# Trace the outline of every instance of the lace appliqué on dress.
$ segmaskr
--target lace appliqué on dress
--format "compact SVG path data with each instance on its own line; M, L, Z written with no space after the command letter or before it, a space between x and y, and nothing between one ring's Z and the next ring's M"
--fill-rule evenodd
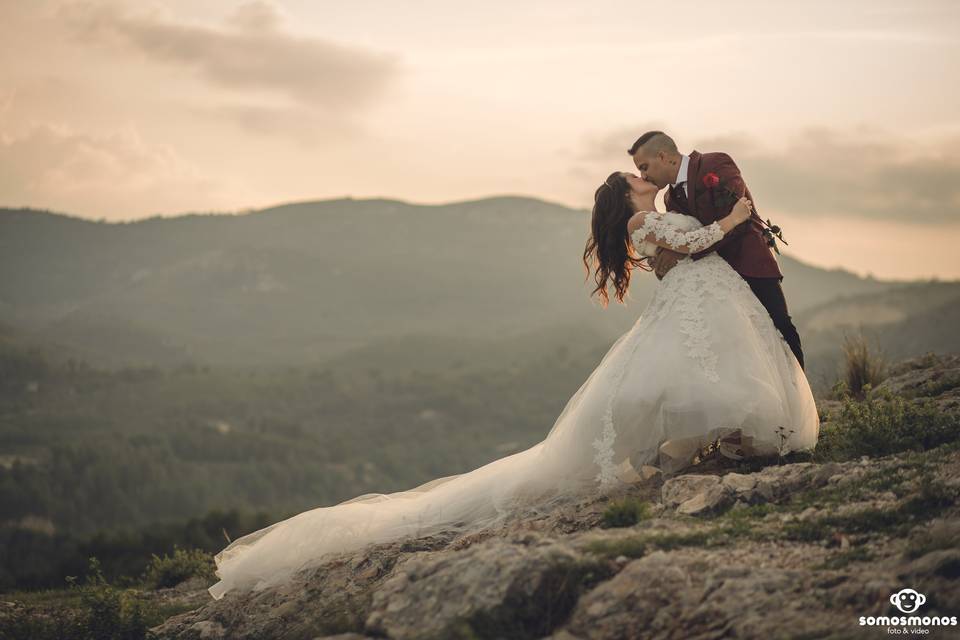
M602 417L603 427L600 437L593 441L593 446L596 451L594 460L600 469L595 479L603 489L615 483L616 479L615 465L613 464L615 433L612 416L612 402L615 394L611 394L607 407Z
M686 252L693 253L703 250L721 240L724 235L719 223L715 222L697 229L685 231L664 218L662 212L651 211L645 214L643 225L634 231L631 236L635 245L640 252L646 255L645 250L650 249L645 245L652 244L644 239L651 234L658 240L664 242L674 249L682 249Z
M636 350L640 342L635 336L631 334L621 347L625 350L629 349L629 353L616 354L620 360L614 383L607 399L607 404L602 415L602 430L600 436L593 441L592 445L596 451L594 461L600 469L595 478L601 489L607 489L617 484L618 479L616 471L618 467L613 463L616 432L614 425L613 407L624 379L627 365L634 360ZM645 323L643 316L631 330L633 334L640 330Z
M706 280L701 278L688 278L683 281L677 303L681 310L680 331L686 335L685 344L688 350L688 356L699 361L702 369L709 380L717 384L720 380L717 370L718 359L710 344L710 332L704 317L701 303L704 295L708 295L707 290L708 286Z
M685 255L666 276L657 291L648 311L662 318L676 305L681 318L678 328L684 335L688 355L698 361L706 377L713 382L720 382L717 370L718 359L710 344L711 336L702 311L702 299L708 295L723 295L722 290L731 288L730 276L739 278L738 274L724 268L729 266L716 255L708 256L695 267L693 261ZM650 242L644 239L649 234L675 248L683 247L686 251L697 252L714 244L725 235L717 222L703 226L694 218L680 214L657 212L648 212L644 219L644 224L633 233L634 244L640 243L639 249Z
M718 255L711 254L696 262L688 258L682 259L664 278L651 304L651 312L657 314L661 319L675 308L680 312L679 330L684 334L689 356L698 360L706 377L714 382L720 382L717 370L718 359L711 346L711 336L702 311L702 300L709 296L719 299L735 296L742 297L749 302L744 304L750 321L756 331L768 337L773 344L779 344L785 354L789 354L789 347L778 330L773 325L766 310L752 292L745 280ZM749 291L750 296L742 296Z

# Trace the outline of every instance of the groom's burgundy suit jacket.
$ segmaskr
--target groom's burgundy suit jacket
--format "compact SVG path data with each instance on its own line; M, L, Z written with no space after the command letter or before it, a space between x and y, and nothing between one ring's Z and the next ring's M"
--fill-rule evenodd
M730 214L731 206L714 206L714 199L704 181L704 175L715 173L721 183L715 189L725 188L731 190L739 197L745 196L753 202L754 208L751 218L734 228L722 239L706 249L691 256L695 261L715 251L744 277L769 277L782 279L783 275L775 258L762 233L762 221L756 211L756 204L731 156L721 152L700 153L693 150L689 155L687 183L689 197L674 197L671 187L666 190L665 203L667 210L691 215L706 225Z

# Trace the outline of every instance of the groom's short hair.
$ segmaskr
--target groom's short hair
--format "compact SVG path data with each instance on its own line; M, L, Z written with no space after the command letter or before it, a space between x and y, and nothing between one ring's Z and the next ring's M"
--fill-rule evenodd
M649 146L650 150L655 153L662 151L675 153L679 153L678 149L673 139L668 135L661 131L648 131L640 136L626 153L632 157L638 149L645 146Z

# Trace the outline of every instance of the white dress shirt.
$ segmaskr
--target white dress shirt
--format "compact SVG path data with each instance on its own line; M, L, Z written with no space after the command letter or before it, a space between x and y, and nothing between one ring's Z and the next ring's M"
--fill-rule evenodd
M672 186L675 188L679 183L683 185L684 192L689 200L689 190L687 186L687 182L689 166L689 156L684 154L682 157L676 181Z

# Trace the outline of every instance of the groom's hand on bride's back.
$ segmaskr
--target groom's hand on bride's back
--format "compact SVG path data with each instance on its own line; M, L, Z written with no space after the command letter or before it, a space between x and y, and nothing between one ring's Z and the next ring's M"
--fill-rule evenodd
M666 273L670 271L684 255L684 254L667 249L662 247L658 247L653 261L654 271L658 280L662 280Z

